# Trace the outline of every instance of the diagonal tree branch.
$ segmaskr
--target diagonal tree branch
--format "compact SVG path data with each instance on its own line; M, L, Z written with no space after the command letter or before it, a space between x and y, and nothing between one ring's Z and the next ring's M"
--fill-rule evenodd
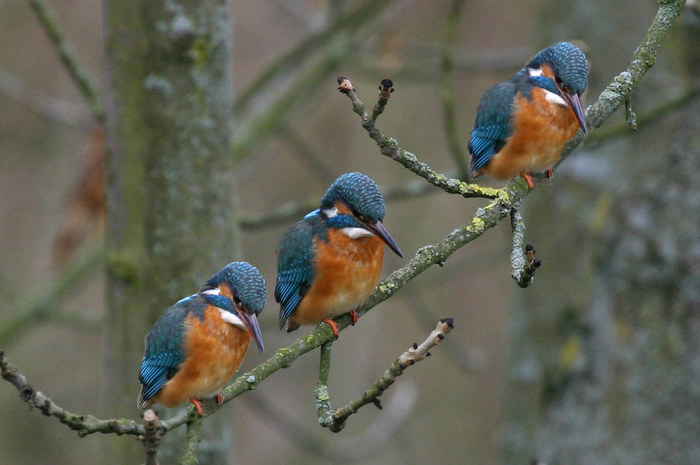
M37 390L28 383L24 375L5 357L4 352L0 349L0 375L17 389L21 399L31 407L39 409L44 415L56 417L61 423L66 424L69 428L78 432L79 436L83 437L89 434L98 432L106 434L111 433L122 434L145 435L144 426L133 420L123 419L102 420L89 414L75 414L57 405L41 391Z

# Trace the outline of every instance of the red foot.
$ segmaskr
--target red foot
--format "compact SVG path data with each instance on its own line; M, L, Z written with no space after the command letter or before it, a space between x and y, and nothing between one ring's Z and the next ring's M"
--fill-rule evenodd
M324 322L329 325L332 331L335 338L337 338L339 333L339 330L337 324L331 319L323 319L322 322Z
M529 189L532 190L534 187L534 183L532 178L528 173L522 172L521 171L520 176L524 178L527 184Z
M221 405L223 402L223 398L221 394L219 392L216 396L216 401L217 405Z
M199 400L192 398L188 400L195 406L198 416L201 417L203 416L203 409L201 404Z
M551 168L547 170L546 174L547 178L551 178L552 177L554 172L552 168Z
M351 324L354 325L356 324L359 318L359 317L358 313L354 310L353 309L350 313L351 318L352 320Z

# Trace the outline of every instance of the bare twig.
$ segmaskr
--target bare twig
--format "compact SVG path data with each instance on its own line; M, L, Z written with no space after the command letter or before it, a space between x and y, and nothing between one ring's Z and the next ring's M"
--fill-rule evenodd
M340 408L328 412L325 407L319 410L319 423L333 432L340 432L345 426L347 419L362 407L371 403L381 409L381 404L378 399L395 381L397 377L401 375L406 368L430 355L429 350L442 341L446 335L452 330L453 326L452 318L446 318L439 321L437 326L421 344L415 344L398 357L384 373L378 381L373 384L370 388L362 393L361 397ZM327 387L322 386L326 389L317 389L317 404L327 404L330 409ZM323 397L319 398L320 393Z
M141 436L146 434L144 426L134 420L120 419L102 420L91 415L72 413L56 404L42 392L35 389L28 383L24 375L5 357L4 352L0 349L0 373L3 378L14 386L20 394L20 398L31 407L39 409L45 416L53 416L70 428L78 432L81 437L97 432L105 434L111 433L137 435Z
M341 85L338 89L351 100L354 112L359 115L362 121L362 126L379 147L382 154L395 160L414 173L448 193L461 195L468 198L476 197L494 199L504 194L502 190L484 187L476 184L462 182L456 179L449 178L442 174L436 172L425 163L418 160L416 155L403 149L395 139L383 135L375 125L373 120L369 117L364 104L359 98L356 91L351 85L345 88ZM349 82L347 78L343 79Z
M98 122L103 122L105 117L101 102L98 95L86 74L73 54L65 40L64 33L61 29L57 21L54 13L46 3L42 0L29 0L29 4L34 12L41 26L44 30L50 40L56 48L60 59L67 71L90 106L94 117Z
M144 412L143 419L145 434L138 438L143 442L146 455L146 465L157 465L158 463L156 455L160 445L161 432L159 426L160 421L157 414L154 410L150 409Z

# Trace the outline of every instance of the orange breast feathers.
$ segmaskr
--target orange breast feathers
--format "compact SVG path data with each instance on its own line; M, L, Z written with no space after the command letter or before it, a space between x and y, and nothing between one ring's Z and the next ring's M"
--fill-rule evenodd
M539 88L533 88L531 101L520 94L516 95L513 125L513 132L502 149L496 154L492 158L484 168L484 172L494 178L500 180L506 180L514 177L522 173L540 172L549 169L559 160L561 151L566 142L573 138L579 128L579 124L571 108L550 102L545 99L546 92Z
M291 328L302 324L314 324L326 318L331 318L353 310L367 299L379 280L384 251L383 242L376 236L363 237L352 239L340 230L330 229L328 233L328 242L320 241L316 243L317 251L315 258L315 274L313 282L306 294L290 317Z
M166 407L174 407L192 398L199 399L213 397L223 388L239 367L246 353L250 340L250 335L244 330L222 320L220 314L221 310L210 305L204 312L204 321L193 315L189 316L186 322L187 328L184 339L186 358L173 378L168 381L154 398L153 401Z

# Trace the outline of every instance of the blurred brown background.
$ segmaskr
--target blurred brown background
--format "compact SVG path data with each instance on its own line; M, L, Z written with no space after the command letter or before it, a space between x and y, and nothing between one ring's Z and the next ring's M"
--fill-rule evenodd
M430 359L409 370L382 398L385 409L364 408L339 435L319 428L313 402L319 353L313 352L224 407L219 414L232 420L219 436L229 447L230 463L352 463L375 464L440 463L469 464L524 463L537 456L558 463L662 463L672 449L677 463L698 463L699 403L698 303L700 247L697 235L699 167L697 13L689 10L678 20L655 65L632 98L639 115L652 114L637 133L613 129L624 121L620 111L565 161L551 181L538 187L525 201L526 240L534 244L544 264L531 288L520 290L509 277L510 229L505 223L453 255L443 268L432 267L341 335L334 348L330 385L332 400L337 407L359 396L403 350L427 335L439 317L454 316L456 328ZM101 394L106 383L126 383L138 393L137 366L132 379L105 379L103 346L104 282L96 253L102 232L99 200L74 195L100 150L100 136L88 109L26 3L15 1L0 5L0 346L36 387L68 410L110 418ZM336 91L335 76L348 75L368 107L374 104L379 80L392 77L396 90L377 126L439 172L456 172L446 141L441 103L440 60L451 1L392 1L322 46L313 47L235 118L237 138L300 74L316 68L273 133L259 138L237 166L239 212L243 217L262 216L291 201L316 202L337 175L357 169L373 177L384 191L399 188L416 177L377 152L345 98ZM586 100L590 103L625 66L656 12L655 2L490 1L464 3L453 48L457 124L465 146L480 95L492 84L511 75L540 49L558 40L584 40L592 69ZM326 27L335 15L362 2L265 0L256 2L232 2L234 90L237 94L252 85L264 68L301 39ZM9 384L0 384L0 464L97 463L108 439L98 434L85 438L25 407ZM408 257L470 219L483 200L464 200L435 191L416 199L388 201L385 224ZM239 257L221 257L221 265L241 257L258 266L268 282L268 305L261 319L267 354L249 353L241 370L254 366L301 334L278 332L273 294L277 240L294 219L268 226L244 229ZM96 84L104 71L101 2L50 1L75 54ZM645 444L662 430L666 445L640 447L645 451L623 460L634 444ZM385 255L384 275L405 263L392 254ZM167 443L161 456L164 464L170 461Z

